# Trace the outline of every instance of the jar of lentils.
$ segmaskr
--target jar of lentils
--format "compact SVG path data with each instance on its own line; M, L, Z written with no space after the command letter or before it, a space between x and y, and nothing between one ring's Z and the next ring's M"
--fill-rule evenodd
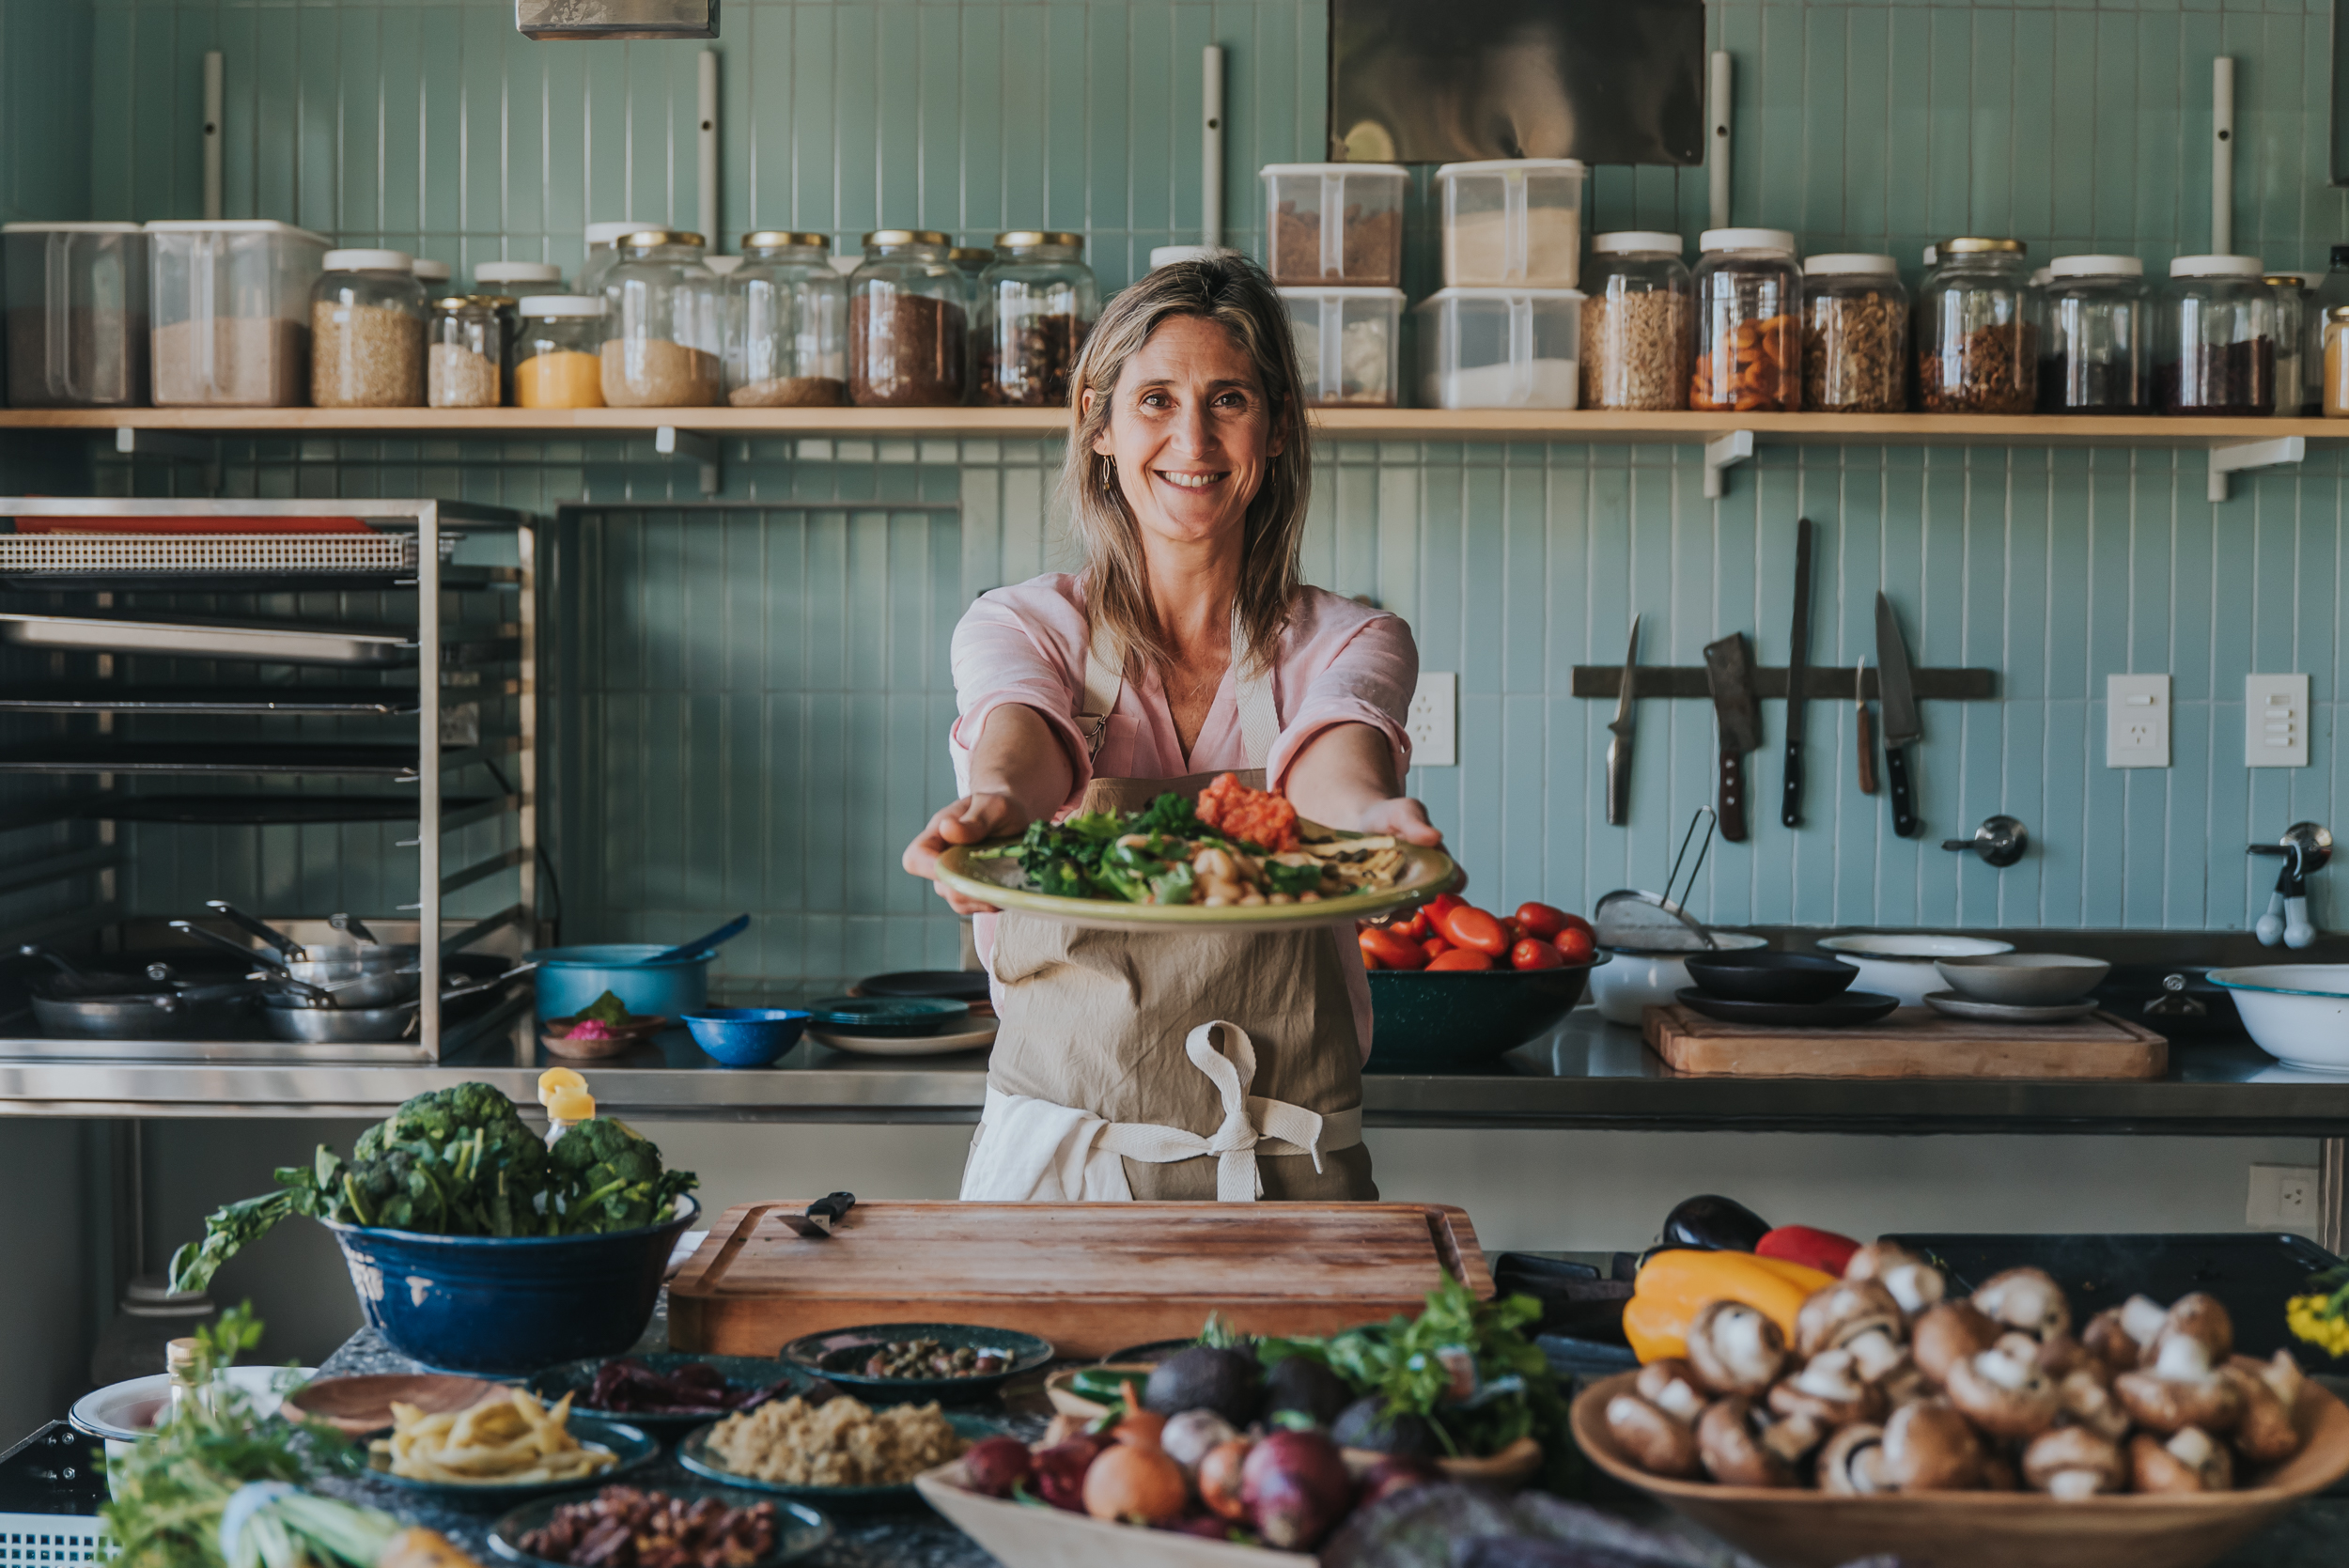
M1652 411L1683 409L1688 404L1693 283L1682 257L1684 243L1679 234L1658 231L1620 231L1594 236L1587 293L1580 306L1579 402L1583 408Z
M863 236L865 258L849 279L848 373L851 401L860 406L955 406L965 400L968 348L967 283L948 256L947 236L936 231L885 228Z
M1908 299L1893 258L1885 255L1840 253L1811 256L1804 262L1802 357L1803 408L1814 412L1898 412L1906 408Z
M432 300L428 308L426 358L427 401L428 407L474 409L500 407L504 396L506 336L498 299L489 296L453 295Z
M704 237L694 232L654 229L623 236L616 243L618 259L602 276L605 338L601 349L601 392L609 407L707 407L722 401L722 357L726 340L723 281L704 263Z
M341 249L325 254L322 272L311 294L311 401L319 408L417 407L425 404L425 294L409 256L394 250Z
M1921 290L1917 314L1918 377L1921 406L1930 413L2030 413L2036 404L2038 358L2037 305L2024 242L2009 239L1954 238L1937 244L1937 264Z
M2302 273L2266 273L2263 280L2274 294L2277 312L2277 392L2274 414L2282 417L2298 416L2306 400L2307 351L2311 281Z
M829 240L820 233L758 231L741 236L742 263L726 280L730 323L726 362L727 402L736 407L837 406L847 401L846 338L847 282L829 261Z
M1792 411L1801 407L1801 273L1794 259L1794 238L1788 231L1756 228L1724 228L1704 231L1700 240L1702 257L1693 276L1694 308L1693 358L1688 406L1697 411Z
M975 332L979 401L1003 406L1062 407L1068 402L1070 379L1079 350L1100 307L1097 279L1082 259L1082 236L1067 232L1010 231L996 235L995 259L981 274L977 287Z
M2041 412L2137 414L2150 410L2152 356L2152 298L2140 261L2135 256L2091 255L2054 258L2042 302L2045 328L2036 402Z
M2172 258L2170 283L2159 304L2155 380L2156 403L2163 414L2268 416L2276 407L2279 351L2279 323L2275 291L2267 287L2259 258L2235 256L2190 256Z

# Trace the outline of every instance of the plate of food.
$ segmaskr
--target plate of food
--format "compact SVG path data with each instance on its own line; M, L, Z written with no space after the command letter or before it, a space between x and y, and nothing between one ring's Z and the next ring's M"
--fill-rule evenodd
M632 1014L615 993L606 990L578 1014L543 1020L540 1040L551 1054L581 1060L597 1059L618 1054L649 1039L672 1022L663 1016Z
M779 1354L786 1363L838 1386L889 1399L929 1398L962 1400L991 1392L1013 1377L1041 1368L1053 1359L1053 1345L1040 1338L1020 1332L970 1325L932 1323L892 1323L847 1327L809 1335L786 1343Z
M524 1389L503 1389L460 1411L428 1412L403 1403L392 1404L392 1432L367 1445L369 1473L392 1484L453 1495L521 1496L611 1479L651 1462L661 1452L659 1442L632 1424L573 1417L568 1396L547 1405Z
M801 1395L775 1401L693 1431L677 1446L677 1459L687 1470L711 1481L834 1507L901 1504L914 1498L913 1477L960 1456L973 1442L1012 1432L1007 1422L975 1415L943 1412L936 1402L873 1406L842 1393L817 1403Z
M942 887L1003 908L1099 929L1299 926L1372 918L1426 901L1458 884L1459 871L1448 854L1387 836L1342 832L1300 818L1283 796L1245 787L1226 773L1206 786L1195 802L1170 791L1139 812L1077 814L1055 823L1034 823L1019 838L950 848L938 859L937 879Z
M581 1415L619 1421L656 1433L675 1433L793 1392L810 1380L777 1359L754 1358L651 1353L574 1360L546 1369L529 1379L530 1391L549 1403L568 1397Z
M831 1519L812 1506L739 1488L680 1484L663 1489L608 1486L593 1494L574 1493L527 1502L500 1518L490 1529L490 1546L501 1559L528 1565L575 1565L657 1561L723 1568L774 1568L804 1558L829 1543L836 1532Z

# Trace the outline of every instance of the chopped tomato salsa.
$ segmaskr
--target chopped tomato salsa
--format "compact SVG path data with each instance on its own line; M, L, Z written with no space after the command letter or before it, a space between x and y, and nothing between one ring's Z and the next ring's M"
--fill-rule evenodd
M1229 838L1253 845L1272 853L1298 848L1297 814L1294 807L1280 794L1250 788L1239 784L1235 775L1227 772L1215 779L1200 795L1195 809L1200 821Z

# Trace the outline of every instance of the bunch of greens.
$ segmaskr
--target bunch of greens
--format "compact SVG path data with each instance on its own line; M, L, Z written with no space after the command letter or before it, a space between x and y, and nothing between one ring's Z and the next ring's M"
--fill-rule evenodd
M1078 813L1059 822L1034 821L1017 843L973 852L976 859L1017 857L1029 890L1055 896L1113 899L1139 904L1178 905L1192 902L1196 883L1191 862L1202 848L1216 847L1260 857L1267 853L1260 846L1225 836L1199 821L1191 800L1169 791L1137 813ZM1318 889L1323 875L1319 864L1290 866L1267 858L1262 863L1268 891L1295 895ZM1143 843L1120 842L1139 836Z
M415 1096L356 1140L349 1163L321 1144L310 1165L280 1168L273 1174L279 1190L227 1204L208 1217L203 1241L181 1246L171 1262L174 1290L201 1290L230 1256L288 1217L299 1215L348 1224L450 1235L549 1236L625 1230L652 1223L698 1183L692 1172L664 1171L658 1147L615 1119L593 1118L568 1127L552 1149L500 1091L485 1083L466 1083Z

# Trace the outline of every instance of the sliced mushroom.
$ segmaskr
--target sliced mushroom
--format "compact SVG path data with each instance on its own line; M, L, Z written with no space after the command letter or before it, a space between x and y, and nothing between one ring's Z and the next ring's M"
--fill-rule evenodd
M2060 1421L2083 1428L2116 1443L2127 1436L2132 1421L2095 1366L2083 1366L2066 1374L2058 1385Z
M2063 1501L2123 1490L2130 1471L2116 1440L2085 1427L2059 1427L2036 1436L2023 1452L2023 1475L2030 1488Z
M1883 1475L1896 1490L1906 1491L1968 1490L1981 1485L1983 1449L1974 1430L1954 1407L1937 1400L1908 1405L1896 1411L1886 1424L1883 1440Z
M2228 1491L2232 1487L2232 1466L2227 1448L2201 1428L2186 1427L2170 1436L2166 1442L2152 1434L2139 1433L2131 1440L2128 1451L2134 1489L2139 1493L2170 1494Z
M1811 1358L1798 1374L1771 1387L1767 1398L1768 1406L1781 1417L1806 1416L1829 1430L1879 1419L1887 1408L1883 1391L1860 1375L1851 1351L1831 1349Z
M2181 1365L2173 1374L2158 1370L2125 1373L2115 1378L2113 1393L2122 1406L2136 1422L2165 1437L2191 1427L2223 1435L2232 1430L2243 1415L2243 1390L2215 1369L2197 1374Z
M2151 1341L2146 1358L2158 1367L2166 1358L2178 1355L2180 1342L2190 1342L2201 1348L2205 1367L2222 1366L2233 1350L2233 1332L2231 1317L2223 1304L2206 1293L2194 1293L2180 1298L2169 1309L2162 1326Z
M1687 1361L1700 1385L1714 1395L1760 1396L1781 1374L1788 1358L1784 1334L1776 1323L1753 1307L1725 1299L1708 1304L1694 1320L1687 1336Z
M2256 1465L2275 1465L2297 1454L2304 1441L2294 1419L2293 1406L2299 1390L2300 1374L2287 1352L2279 1351L2279 1358L2291 1369L2288 1379L2272 1380L2274 1365L2252 1371L2253 1363L2240 1360L2221 1369L2221 1374L2241 1394L2241 1414L2232 1439L2241 1457ZM2277 1385L2282 1380L2293 1397L2288 1401Z
M1998 1325L1968 1301L1944 1302L1921 1314L1912 1327L1911 1353L1921 1374L1936 1386L1945 1383L1950 1365L1991 1347L1998 1338Z
M2044 1271L2034 1267L2019 1267L1996 1274L1974 1293L1972 1303L1986 1315L2003 1327L2026 1332L2041 1343L2070 1331L2071 1310L2059 1284Z
M1817 1467L1819 1485L1825 1493L1839 1496L1864 1496L1891 1491L1892 1485L1887 1477L1883 1448L1884 1428L1870 1422L1844 1426L1830 1438L1820 1455Z
M1609 1401L1605 1413L1610 1436L1630 1460L1650 1474L1681 1479L1693 1479L1703 1469L1695 1429L1637 1394L1618 1393Z
M1843 1279L1855 1281L1875 1281L1886 1286L1906 1317L1913 1319L1941 1301L1946 1294L1946 1279L1938 1268L1896 1245L1880 1240L1861 1247L1846 1265Z
M1795 1461L1763 1440L1772 1429L1765 1412L1746 1398L1733 1395L1708 1406L1695 1428L1703 1469L1714 1481L1729 1486L1790 1487L1796 1483Z
M1895 1354L1906 1332L1899 1304L1886 1286L1876 1281L1843 1281L1825 1285L1806 1299L1796 1315L1796 1344L1800 1355L1807 1358L1830 1349L1848 1348L1863 1337L1877 1336Z
M1683 1424L1693 1427L1708 1401L1686 1360L1676 1358L1665 1358L1642 1366L1634 1384L1639 1396Z
M1986 1434L2001 1438L2028 1438L2052 1426L2059 1409L2058 1385L2040 1371L2034 1360L2018 1357L2002 1344L1952 1364L1945 1387L1950 1402Z

